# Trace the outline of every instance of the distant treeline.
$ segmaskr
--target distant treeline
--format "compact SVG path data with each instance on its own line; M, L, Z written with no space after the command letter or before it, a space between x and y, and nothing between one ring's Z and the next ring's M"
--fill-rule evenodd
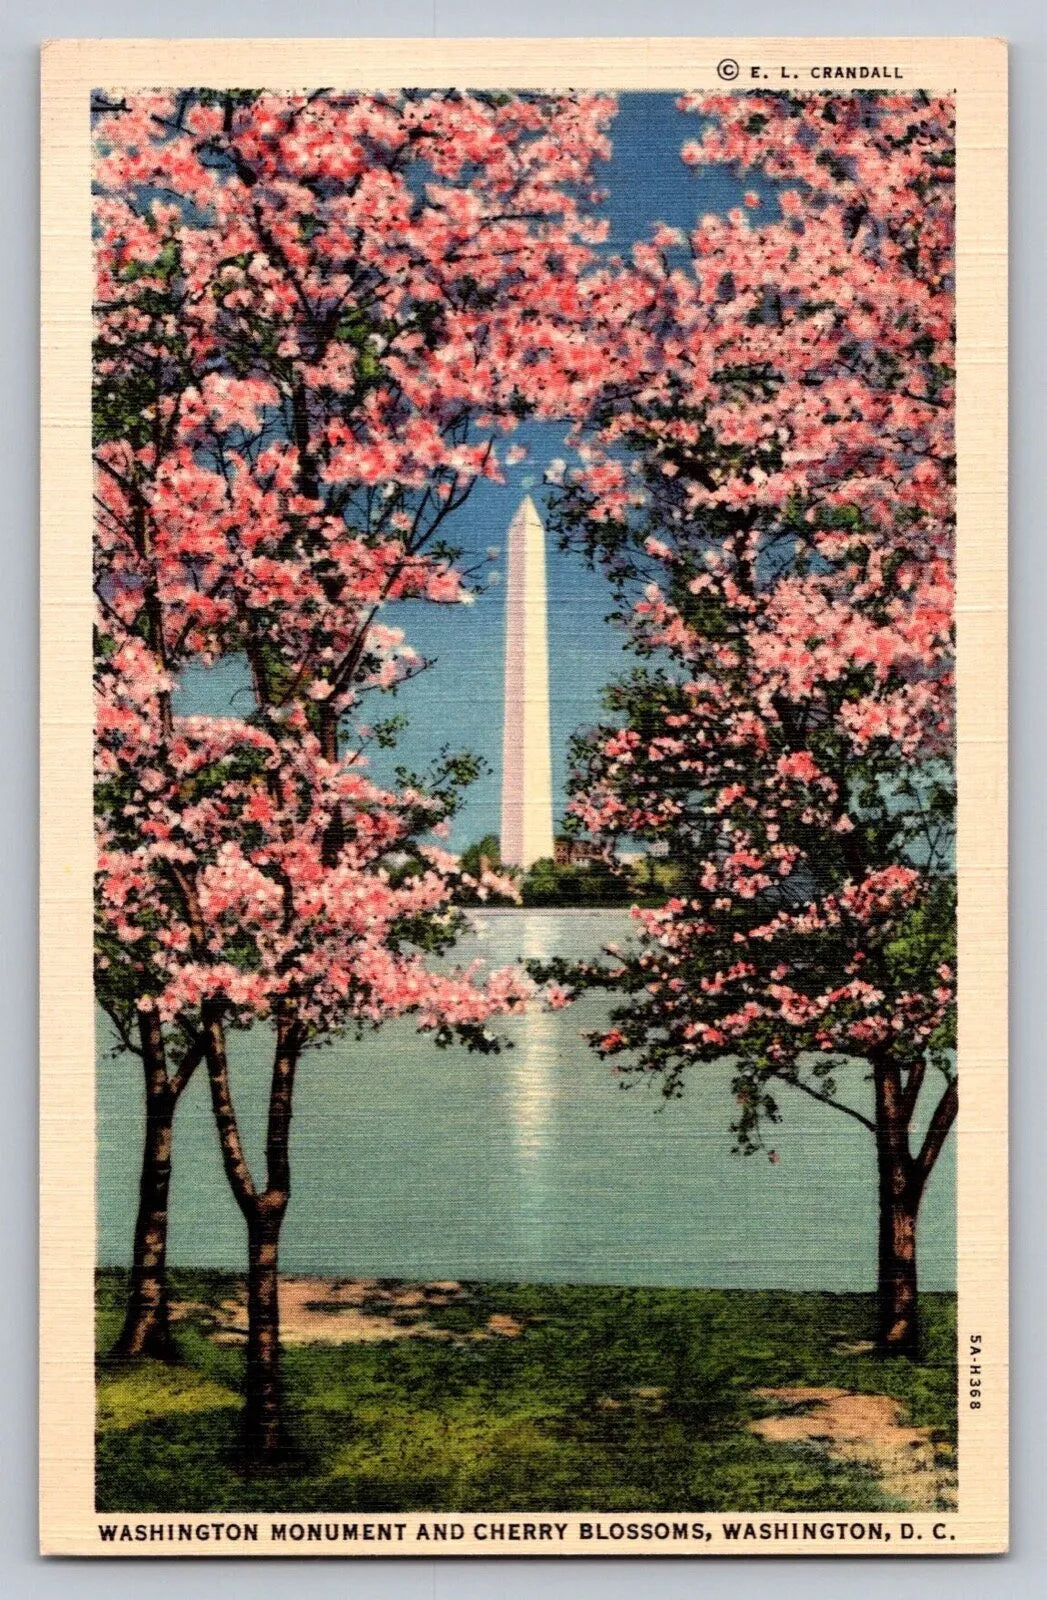
M675 889L679 871L671 863L646 856L631 862L596 857L583 861L560 863L550 858L539 859L523 874L519 868L502 866L498 837L492 834L469 846L462 854L461 867L470 877L479 879L485 870L513 879L519 892L519 899L488 891L482 903L489 905L521 904L536 907L613 907L637 904L652 906L661 905ZM455 897L461 905L480 902L476 891L463 890Z

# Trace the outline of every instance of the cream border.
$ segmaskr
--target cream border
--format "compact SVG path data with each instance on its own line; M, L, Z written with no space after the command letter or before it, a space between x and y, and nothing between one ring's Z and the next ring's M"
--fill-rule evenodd
M580 1518L561 1514L569 1533L554 1553L853 1554L987 1553L1007 1548L1007 1116L1006 1089L1006 47L997 39L62 40L44 47L42 116L41 1543L45 1554L233 1554L226 1540L186 1545L101 1544L93 1511L94 1037L91 947L90 256L88 91L100 85L141 88L206 82L277 88L341 82L359 88L406 84L618 88L758 87L750 78L728 86L716 78L721 58L796 72L795 89L822 87L810 69L819 63L889 63L902 71L899 86L958 93L960 1050L965 1078L957 1130L960 1344L960 1512L878 1520L893 1534L889 1544L854 1544L848 1537L827 1536L809 1544L774 1538L752 1545L725 1544L720 1516L699 1518L710 1536L688 1544L594 1542L579 1536ZM464 1537L450 1545L416 1544L417 1514L370 1520L396 1521L406 1530L397 1544L367 1543L360 1554L550 1554L548 1546L494 1544L477 1532L490 1518L460 1516ZM235 1545L235 1554L351 1554L353 1546L271 1542L259 1516L259 1543ZM982 1410L965 1410L967 1336L982 1334ZM236 1521L183 1516L178 1525ZM842 1520L779 1515L772 1522Z

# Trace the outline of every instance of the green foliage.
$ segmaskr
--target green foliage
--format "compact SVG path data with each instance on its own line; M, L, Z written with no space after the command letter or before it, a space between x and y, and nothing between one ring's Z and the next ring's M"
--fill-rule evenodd
M629 905L634 897L628 874L604 862L595 861L585 865L559 865L552 859L544 858L535 862L525 876L522 888L523 905L536 907L605 906Z
M462 870L472 876L478 877L485 866L490 870L501 870L501 863L500 841L497 835L488 834L479 841L467 847L460 858Z
M239 1468L236 1407L244 1353L213 1341L218 1308L239 1286L232 1276L175 1272L175 1294L195 1307L176 1326L180 1365L136 1368L100 1360L97 1501L100 1510L325 1510L781 1510L894 1510L872 1473L807 1447L770 1444L748 1430L748 1423L771 1408L754 1390L775 1385L837 1386L853 1392L888 1395L902 1403L913 1425L932 1427L946 1459L956 1447L954 1297L922 1296L924 1347L920 1361L883 1360L865 1353L875 1321L872 1298L862 1295L549 1285L466 1284L464 1296L425 1313L444 1337L285 1348L284 1371L291 1449L285 1472L246 1483ZM122 1276L107 1272L99 1278L100 1348L105 1350L117 1330ZM518 1338L491 1333L489 1319L509 1316L524 1330Z
M144 352L141 359L129 365L122 338L113 343L103 323L93 342L92 441L94 447L113 440L127 440L138 450L153 442L158 423L158 407L161 396L173 394L187 381L187 345L181 335L164 336L165 358L144 354L149 338L141 331L138 336ZM157 253L152 262L132 261L121 270L124 281L142 283L135 302L137 316L146 318L151 329L178 322L181 312L181 249L175 238L158 241Z
M408 718L403 713L399 713L375 722L372 727L372 736L379 748L390 749L395 747L401 734L408 725Z

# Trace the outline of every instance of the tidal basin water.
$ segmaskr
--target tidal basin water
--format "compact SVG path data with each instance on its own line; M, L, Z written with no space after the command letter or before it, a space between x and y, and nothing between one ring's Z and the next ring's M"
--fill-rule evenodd
M770 1136L780 1160L731 1155L729 1068L696 1069L681 1100L666 1102L653 1081L625 1089L579 1036L607 1016L608 998L592 996L560 1013L535 1012L504 1024L516 1047L492 1058L439 1049L404 1023L307 1053L298 1072L293 1129L293 1194L283 1232L282 1265L288 1273L861 1291L875 1284L875 1167L872 1137L858 1124L783 1087L783 1120ZM196 1074L177 1113L169 1256L173 1263L241 1270L245 1261L245 1228L223 1177L203 1073ZM141 1070L136 1059L112 1056L103 1019L98 1064L98 1258L104 1266L128 1263L134 1223L142 1122ZM629 936L624 912L513 911L483 914L481 931L458 949L500 965L521 956L582 955ZM951 1140L927 1188L920 1224L920 1282L929 1291L955 1288L954 1157ZM270 1037L262 1028L232 1038L233 1086L250 1154L260 1160ZM869 1092L857 1067L840 1077L855 1105L868 1106Z

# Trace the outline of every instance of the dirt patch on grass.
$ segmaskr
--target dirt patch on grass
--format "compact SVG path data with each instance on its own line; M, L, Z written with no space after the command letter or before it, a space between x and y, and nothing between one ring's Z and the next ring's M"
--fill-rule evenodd
M756 1389L753 1396L777 1402L780 1408L775 1414L750 1422L750 1430L772 1443L810 1444L822 1449L830 1458L864 1464L874 1471L888 1495L914 1510L955 1509L956 1479L950 1465L936 1443L933 1429L912 1426L903 1421L903 1406L888 1395L854 1393L837 1388L785 1387Z
M407 1338L481 1340L519 1337L526 1329L514 1316L493 1314L483 1326L458 1334L431 1321L431 1312L468 1299L467 1291L455 1280L420 1283L393 1282L373 1278L323 1279L308 1277L282 1277L279 1284L280 1336L285 1345L383 1342ZM192 1302L179 1302L172 1306L172 1316L177 1319L196 1313L213 1324L210 1333L217 1344L240 1344L247 1338L246 1288L242 1288L215 1310Z

